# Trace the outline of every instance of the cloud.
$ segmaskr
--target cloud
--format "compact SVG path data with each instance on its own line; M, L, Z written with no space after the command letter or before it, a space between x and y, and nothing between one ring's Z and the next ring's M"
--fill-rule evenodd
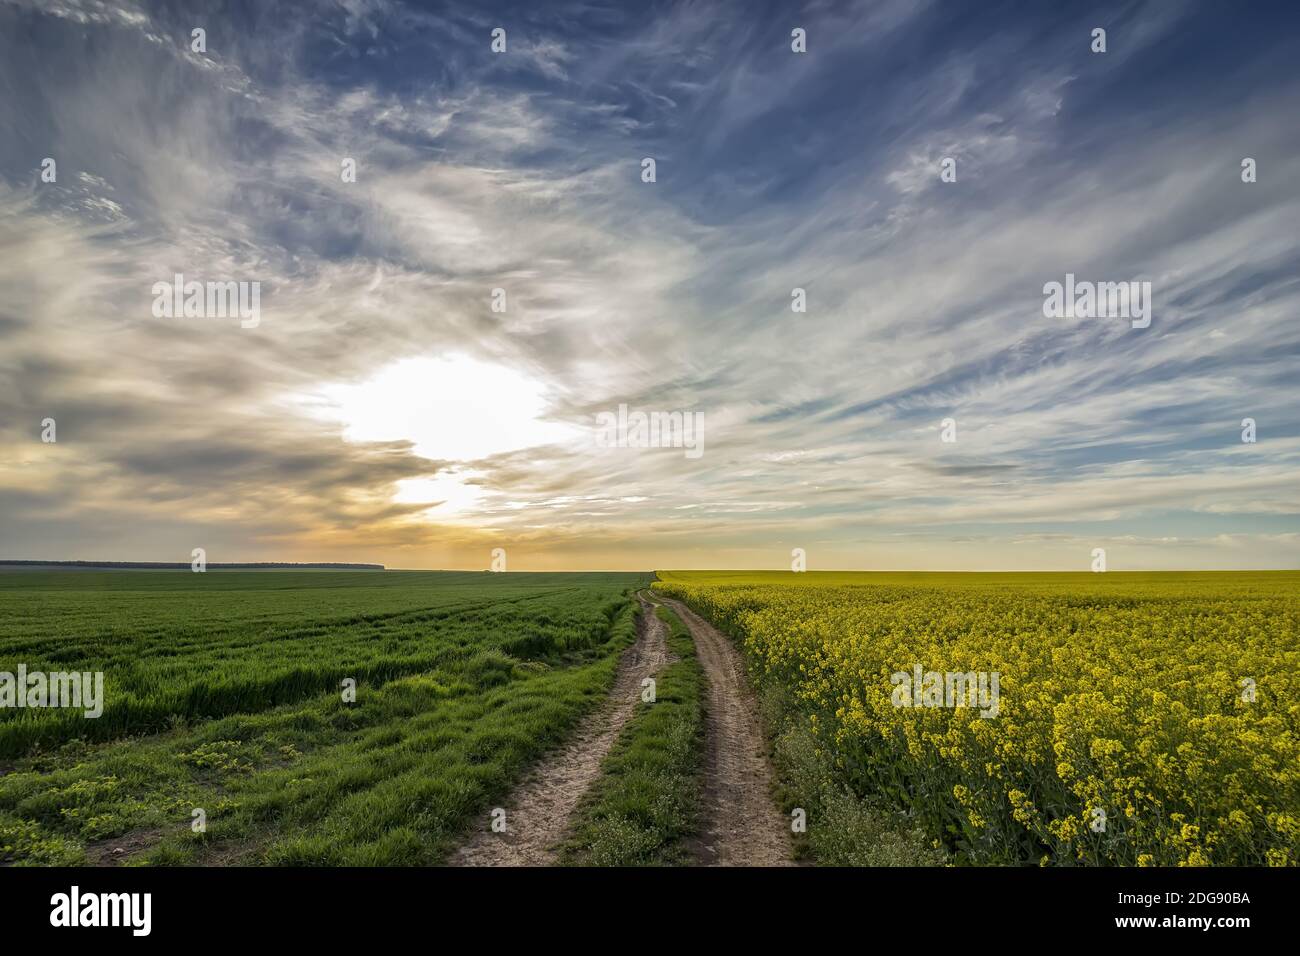
M790 52L788 17L694 4L631 11L585 6L430 12L380 1L282 9L253 23L210 22L208 55L189 51L190 16L165 6L68 2L0 8L1 102L0 193L0 518L3 556L162 558L214 540L233 558L331 558L479 567L495 542L525 550L510 566L780 565L799 540L817 540L820 560L879 566L1069 566L1097 535L1120 537L1147 564L1239 562L1255 539L1260 562L1295 566L1300 528L1296 310L1298 133L1275 117L1294 113L1300 88L1281 66L1288 34L1260 23L1209 82L1194 67L1219 15L1137 4L1113 9L1109 59L1088 53L1085 22L952 14L914 3L808 6L809 54ZM396 429L360 440L302 398L365 385L406 362L454 355L538 385L536 419L556 427L534 443L454 447L408 421L419 401L388 396ZM175 275L261 282L263 319L256 331L218 320L157 320L150 314L151 284ZM1041 286L1065 276L1153 282L1156 309L1146 331L1113 319L1044 319ZM591 437L596 414L619 407L704 413L707 453L695 461L675 449L597 449ZM491 54L488 31L508 27L510 53ZM1240 183L1243 155L1260 159L1260 182ZM958 183L937 181L941 156L958 159ZM58 183L39 181L42 156L59 159ZM58 445L38 441L45 416L58 419ZM641 157L658 158L658 182L640 181ZM1239 440L1245 416L1260 423L1257 445ZM453 522L433 504L445 494L463 509ZM957 443L941 442L940 421L957 420ZM791 312L792 288L806 290L808 312ZM491 311L492 289L507 290L508 312ZM356 160L357 182L340 178L342 159Z

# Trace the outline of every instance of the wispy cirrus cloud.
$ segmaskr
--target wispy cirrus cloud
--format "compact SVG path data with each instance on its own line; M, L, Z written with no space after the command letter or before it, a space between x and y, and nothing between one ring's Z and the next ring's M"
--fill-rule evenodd
M218 19L196 8L72 1L4 6L0 163L0 523L4 556L163 558L202 544L237 559L365 558L403 566L481 566L494 543L513 543L524 566L782 566L792 546L814 547L817 566L1086 567L1088 547L1110 544L1134 566L1295 566L1300 519L1293 478L1300 460L1295 387L1300 154L1290 115L1300 90L1285 68L1294 33L1258 22L1239 38L1217 36L1215 8L1125 4L1081 18L991 17L916 4L811 4L800 13L736 6L424 8L389 2L238 8ZM362 441L327 396L370 388L403 359L449 357L493 365L532 384L560 438L464 460L410 436ZM261 281L264 319L258 328L152 317L150 286L176 274ZM669 449L598 448L591 436L596 414L619 406L705 411L707 452L695 461ZM1042 316L1042 284L1065 276L1153 281L1153 326ZM395 419L451 414L425 390L409 387ZM1088 52L1093 21L1108 24L1110 52ZM789 52L791 26L808 29L809 53ZM1259 159L1259 182L1240 182L1241 157ZM492 402L458 412L491 428ZM492 27L508 29L509 52L490 53ZM38 441L45 416L58 419L58 444ZM1240 443L1242 418L1258 420L1259 443ZM58 183L39 181L44 156L58 158ZM939 182L937 162L956 159L957 183ZM208 52L189 50L192 27L208 30ZM1211 82L1195 65L1212 51L1220 68ZM644 156L657 158L658 182L640 181ZM808 312L790 311L792 288L806 289ZM942 419L956 420L957 443L940 441ZM505 314L489 308L494 288L509 295ZM357 161L356 182L340 178L342 159Z

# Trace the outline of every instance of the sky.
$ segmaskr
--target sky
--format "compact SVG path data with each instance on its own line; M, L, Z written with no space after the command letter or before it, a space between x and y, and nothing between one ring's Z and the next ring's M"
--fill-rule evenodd
M104 0L0 0L0 559L184 561L199 547L210 561L365 561L406 568L486 568L499 547L509 569L787 568L800 548L809 569L1089 570L1100 547L1109 569L1300 568L1300 7L1277 3L652 2L400 3L383 0L178 4ZM1049 316L1044 286L1078 281L1151 283L1149 326L1118 316ZM158 282L256 282L257 317L160 314ZM610 429L620 409L697 423L691 448Z

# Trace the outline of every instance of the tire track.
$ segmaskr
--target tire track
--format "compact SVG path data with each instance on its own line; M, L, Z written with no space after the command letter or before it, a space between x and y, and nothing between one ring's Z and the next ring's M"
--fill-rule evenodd
M503 806L506 812L506 832L496 833L487 828L475 834L453 854L448 863L453 866L552 866L557 860L557 846L569 831L570 819L581 798L599 775L600 766L640 701L641 681L655 674L670 662L665 639L667 628L640 593L643 612L639 620L637 641L622 654L611 693L603 705L580 722L577 729L562 747L541 759Z
M697 654L707 678L707 729L704 830L697 855L702 864L720 866L793 866L789 820L779 811L774 799L774 775L767 756L768 746L759 721L756 703L745 674L742 657L730 640L680 601L657 595L692 632Z

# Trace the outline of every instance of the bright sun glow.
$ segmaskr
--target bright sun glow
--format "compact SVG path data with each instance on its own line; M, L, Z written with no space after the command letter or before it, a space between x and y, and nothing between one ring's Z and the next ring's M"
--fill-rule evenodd
M570 439L579 433L575 427L541 420L546 407L543 384L514 369L460 355L403 359L388 366L364 383L326 386L318 391L325 404L316 408L343 422L345 440L356 442L410 440L419 456L442 461L470 462L496 454ZM402 480L394 500L405 503L442 502L430 512L434 517L469 510L484 497L481 489L462 480L483 475L482 469L459 469L428 478Z
M479 486L466 483L463 479L479 476L481 472L466 471L453 473L442 473L432 478L405 479L398 482L398 491L393 500L399 503L428 503L434 506L429 509L430 516L438 517L466 512L471 510L482 501L484 494Z

